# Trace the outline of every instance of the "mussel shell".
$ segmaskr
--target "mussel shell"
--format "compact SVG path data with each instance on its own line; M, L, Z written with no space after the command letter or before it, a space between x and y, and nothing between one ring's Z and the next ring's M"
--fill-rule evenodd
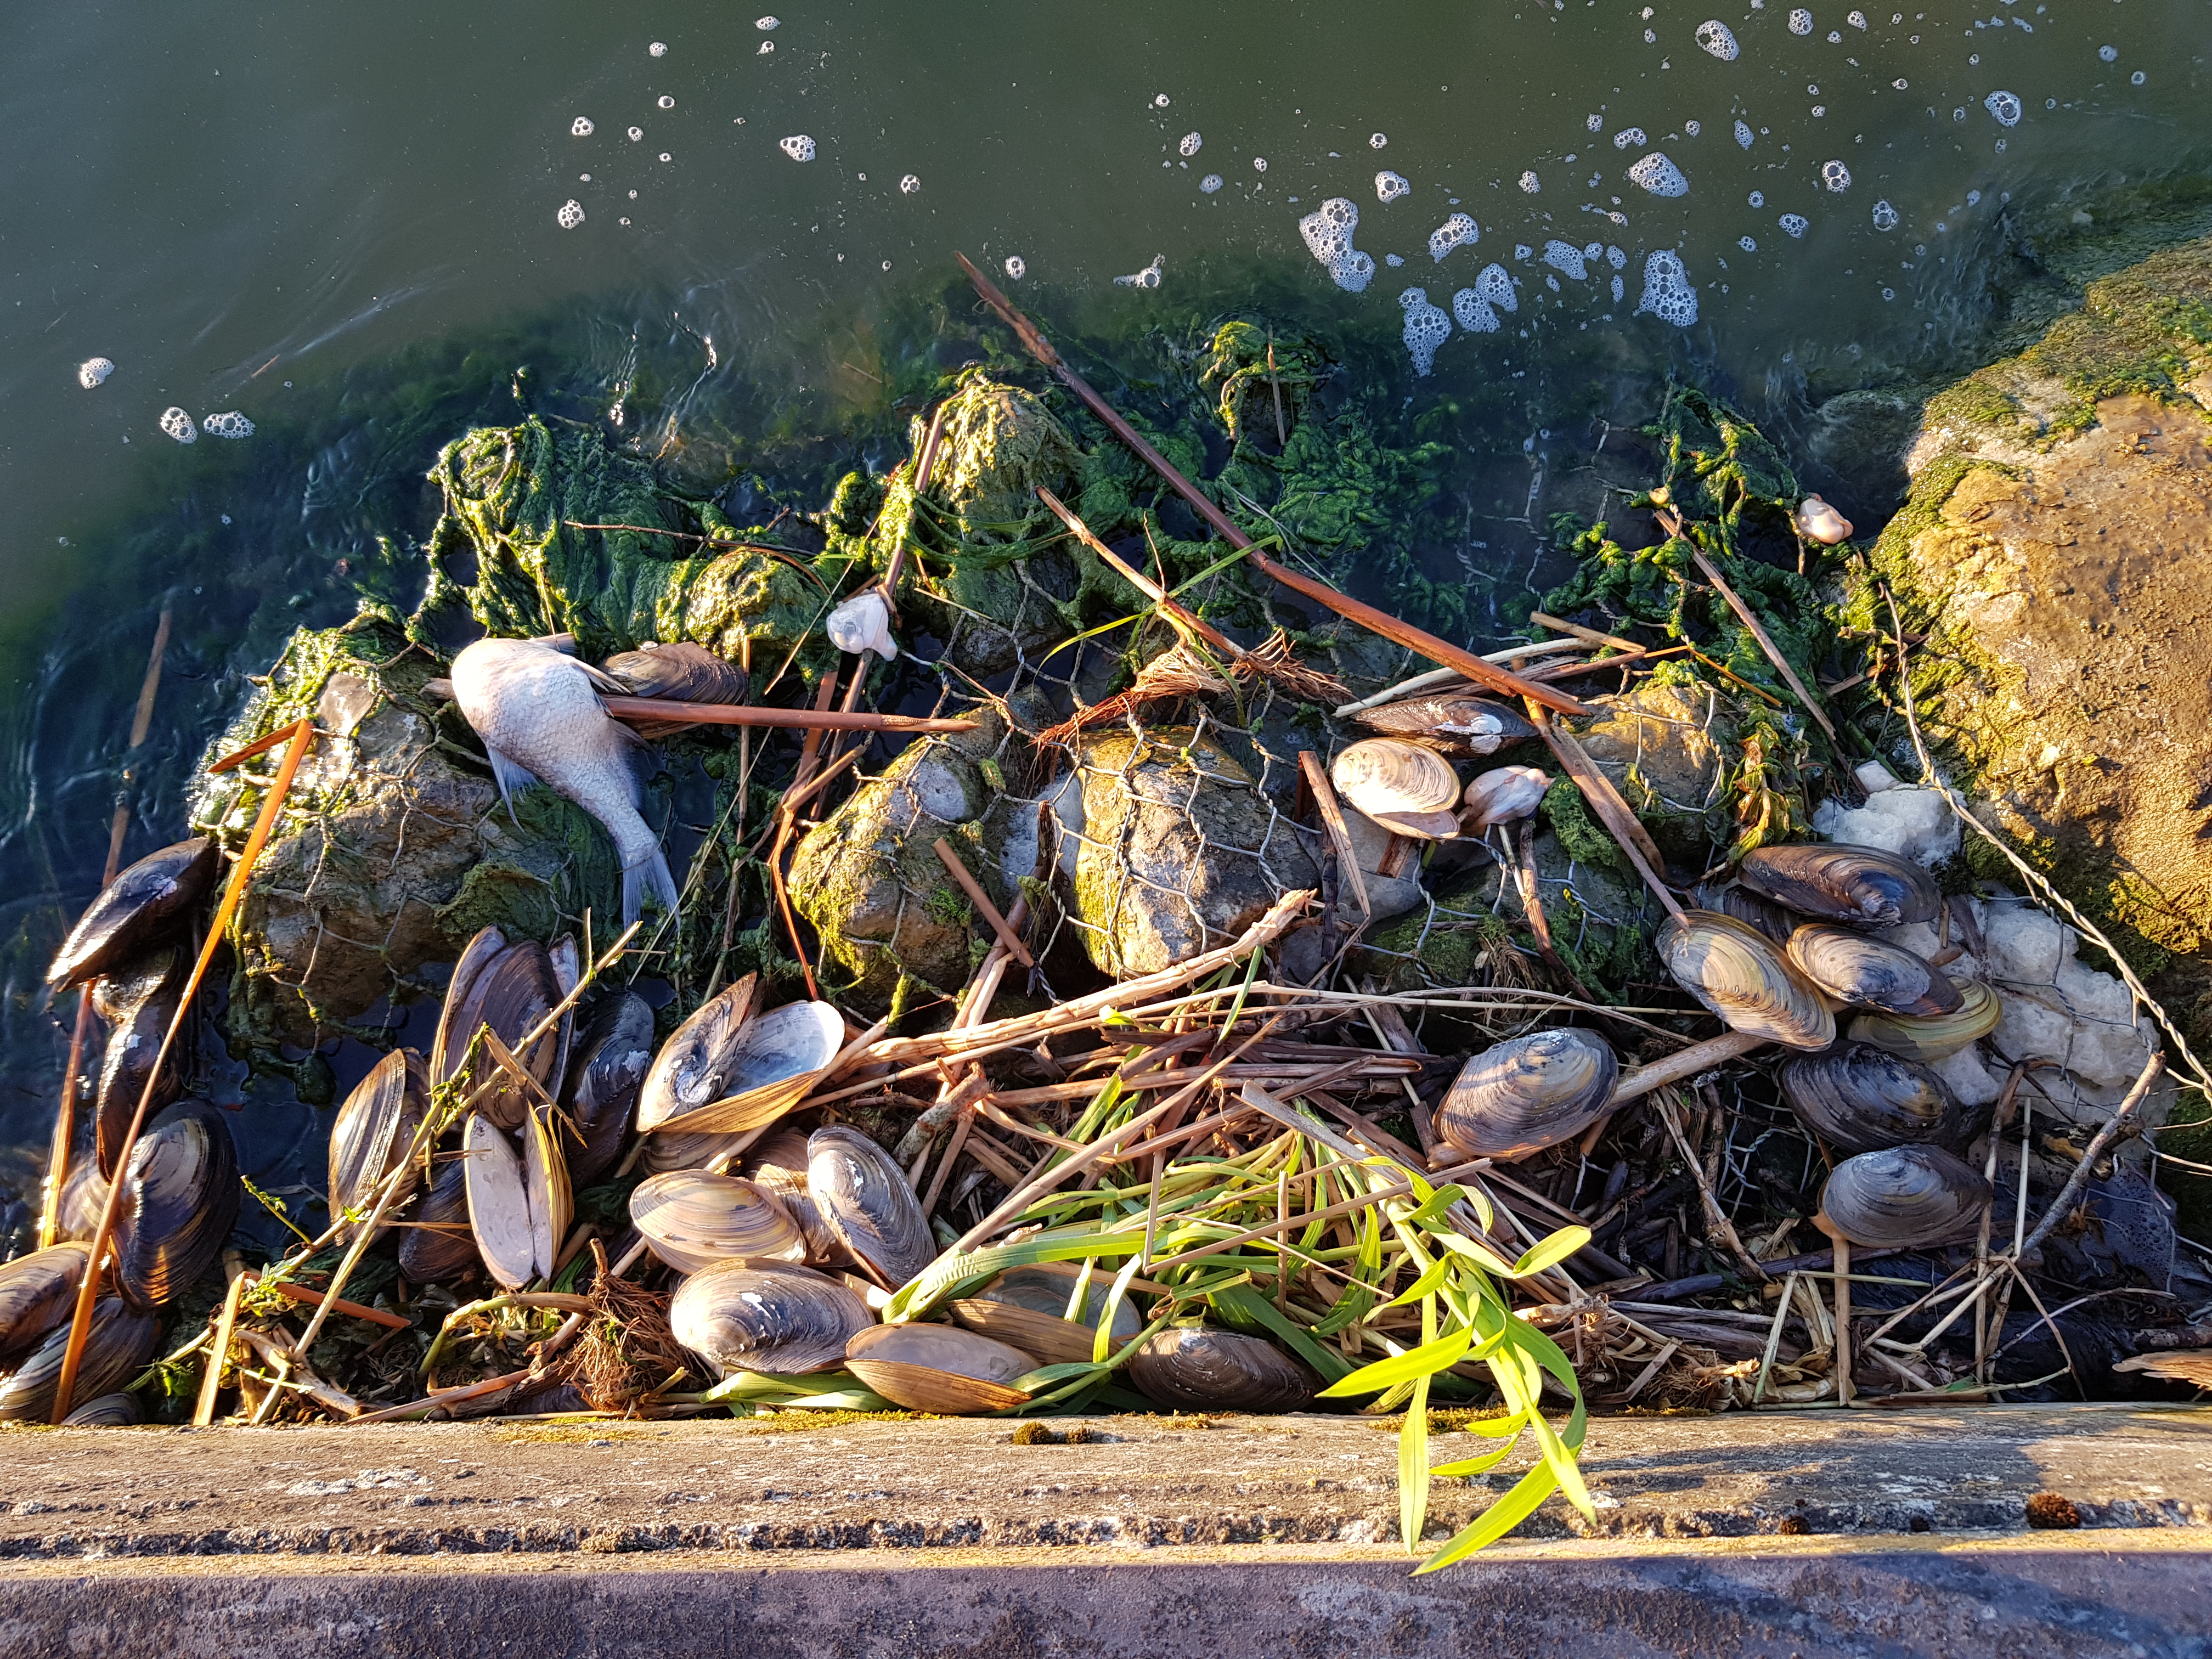
M699 703L740 704L745 701L749 684L744 670L702 646L689 641L665 643L647 641L634 651L617 653L607 659L603 668L629 687L634 696ZM690 721L672 720L638 720L631 723L641 738L653 738L688 728Z
M706 1133L689 1134L665 1131L645 1137L639 1167L650 1175L675 1170L732 1167L759 1137L758 1129L727 1134Z
M76 1407L64 1419L63 1427L102 1427L137 1425L146 1421L143 1407L135 1395L120 1391L104 1395Z
M1840 925L1808 923L1796 929L1784 950L1789 960L1820 988L1841 1001L1899 1014L1928 1015L1951 1012L1960 1006L1960 994L1947 976L1916 952Z
M1801 844L1759 848L1743 856L1738 878L1755 890L1797 913L1832 920L1885 926L1934 921L1941 899L1940 890L1926 871L1910 860L1879 849L1845 844Z
M1445 840L1459 835L1463 827L1457 814L1449 811L1419 812L1375 812L1365 815L1391 834L1415 840Z
M1321 1385L1309 1368L1261 1338L1208 1328L1182 1328L1157 1332L1134 1352L1127 1368L1130 1382L1152 1401L1172 1410L1278 1413L1296 1410L1310 1402Z
M80 1159L73 1164L62 1188L58 1215L58 1237L63 1239L89 1243L96 1230L101 1209L105 1205L109 1182L90 1159Z
M1451 765L1431 750L1389 737L1357 741L1339 752L1330 766L1331 781L1340 797L1370 817L1389 814L1416 815L1449 811L1459 803L1460 786Z
M48 982L58 988L76 983L135 958L183 919L210 890L220 863L215 842L210 837L194 837L155 852L126 868L94 900L67 938L49 969Z
M686 1133L759 1132L794 1105L844 1045L843 1018L828 1003L803 1000L732 1019L738 1006L717 997L678 1028L657 1056L641 1091L636 1121L642 1133L674 1125Z
M1990 1199L1990 1188L1980 1175L1950 1153L1933 1146L1912 1145L1863 1152L1835 1164L1822 1196L1822 1209L1828 1220L1854 1243L1870 1248L1917 1248L1960 1240L1976 1231L1981 1206Z
M1978 1129L1984 1114L1962 1105L1936 1075L1917 1062L1864 1044L1848 1043L1826 1052L1791 1059L1780 1070L1783 1095L1802 1122L1842 1153L1855 1154L1911 1143L1929 1143L1959 1152Z
M1030 1396L1011 1384L1038 1367L1035 1357L1006 1343L966 1330L942 1324L907 1323L870 1327L851 1337L845 1354L847 1368L876 1394L906 1409L946 1414L973 1414L1007 1409L1023 1403Z
M653 1057L653 1021L651 1007L635 993L623 992L593 1004L575 1040L564 1098L581 1140L568 1148L571 1176L579 1191L592 1186L619 1160L641 1086Z
M473 977L464 994L447 1042L448 1075L458 1069L477 1030L487 1025L511 1051L561 1000L562 994L546 949L534 941L522 941L500 952ZM531 1102L523 1087L486 1057L481 1058L472 1076L495 1084L476 1109L501 1128L520 1128ZM557 1030L540 1039L531 1054L515 1055L541 1087L552 1079L561 1049Z
M414 1284L429 1284L454 1279L482 1261L468 1219L466 1158L455 1158L434 1164L430 1184L404 1218L398 1258L402 1273Z
M1875 1012L1860 1013L1850 1023L1846 1034L1852 1042L1865 1043L1926 1064L1960 1051L1994 1030L2002 1014L2002 1004L1991 988L1978 981L1952 981L1960 996L1960 1006L1951 1012L1920 1017Z
M1468 829L1477 834L1492 826L1529 817L1535 811L1549 786L1551 778L1538 767L1510 766L1493 769L1480 774L1468 785L1462 799L1470 816Z
M550 1275L568 1224L568 1193L565 1169L556 1155L545 1156L550 1136L538 1112L526 1115L522 1149L481 1113L471 1112L464 1128L468 1217L476 1245L495 1283L514 1291L537 1277Z
M1751 927L1778 946L1786 946L1791 935L1801 924L1801 918L1754 890L1735 882L1718 886L1702 885L1694 896L1700 908L1720 914Z
M1605 1040L1576 1027L1539 1031L1499 1043L1468 1060L1436 1111L1435 1133L1456 1152L1468 1158L1516 1158L1576 1137L1606 1114L1618 1079L1618 1058Z
M239 1164L226 1115L204 1102L187 1100L169 1108L151 1122L131 1152L114 1234L114 1281L118 1293L136 1309L160 1308L189 1286L213 1264L237 1216L240 1199Z
M1379 733L1413 742L1445 744L1477 756L1488 756L1506 744L1536 736L1535 730L1522 716L1501 704L1470 696L1444 695L1407 699L1361 711L1357 716L1361 724Z
M73 1390L75 1397L89 1400L113 1391L131 1381L155 1353L161 1326L157 1315L132 1309L119 1297L106 1297L96 1302ZM50 1331L44 1341L12 1370L0 1375L0 1421L46 1422L52 1413L68 1342L70 1324L66 1320Z
M89 1250L85 1243L70 1241L0 1263L0 1364L9 1364L35 1348L55 1326L70 1319Z
M185 952L172 945L154 950L93 982L94 1006L110 1024L98 1079L95 1118L95 1151L102 1174L112 1174L122 1155L121 1140L143 1097L149 1099L149 1111L156 1111L174 1101L182 1091L174 1059L166 1063L149 1097L145 1088L179 1004L185 975Z
M1042 1364L1088 1363L1093 1356L1097 1323L1104 1309L1108 1287L1095 1279L1086 1289L1080 1321L1065 1317L1075 1288L1074 1276L1037 1267L1012 1268L971 1297L952 1300L948 1308L959 1325L1036 1356ZM1143 1325L1135 1308L1126 1297L1115 1310L1109 1353L1136 1337Z
M683 1273L695 1273L717 1261L740 1260L800 1261L807 1255L804 1237L795 1220L777 1196L749 1179L686 1170L652 1176L634 1189L629 1200L629 1218L656 1257Z
M782 1126L762 1139L752 1149L744 1170L750 1180L779 1197L801 1231L810 1266L833 1266L851 1261L848 1252L815 1201L807 1183L808 1137L805 1130Z
M918 1200L901 1168L884 1148L861 1133L842 1126L818 1129L809 1138L808 1188L828 1224L851 1255L890 1288L903 1285L935 1261L939 1249Z
M717 1379L735 1370L799 1376L841 1364L849 1340L874 1323L872 1316L861 1298L836 1280L804 1267L732 1261L715 1263L688 1277L674 1294L670 1309L671 1325L679 1344L702 1360Z
M1661 924L1655 942L1658 957L1680 983L1734 1030L1797 1048L1826 1048L1835 1037L1834 1015L1820 993L1765 937L1749 926L1717 912L1690 911Z
M374 1203L376 1187L394 1168L406 1162L430 1105L427 1065L416 1051L402 1048L389 1052L348 1096L334 1121L330 1140L329 1193L332 1216L345 1209L365 1210ZM359 1229L349 1224L339 1237L349 1242ZM411 1174L393 1201L412 1189Z
M434 1082L446 1081L460 1060L467 1039L455 1030L471 986L484 968L507 949L507 941L503 932L496 927L485 927L470 939L454 966L447 984L431 1054L431 1073Z

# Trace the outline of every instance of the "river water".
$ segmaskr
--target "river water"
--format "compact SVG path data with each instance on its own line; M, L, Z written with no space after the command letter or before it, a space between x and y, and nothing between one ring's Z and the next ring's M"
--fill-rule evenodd
M1787 439L1833 393L1955 373L1993 333L2027 225L2082 225L2117 185L2187 180L2207 153L2203 0L1992 0L1919 10L1590 0L1398 0L1388 8L1143 0L1106 9L799 0L775 20L703 4L272 3L151 8L94 2L0 17L9 162L0 183L0 895L8 917L0 1080L0 1206L35 1174L68 1036L40 984L56 939L97 886L131 708L161 609L175 617L151 738L137 757L128 859L181 835L182 784L209 738L294 625L342 619L363 581L410 604L420 590L411 546L432 522L422 471L471 420L513 418L516 374L710 489L749 470L796 488L896 453L903 408L948 321L973 335L953 249L995 268L1018 303L1110 359L1254 304L1285 325L1346 340L1377 418L1425 434L1447 413L1467 465L1422 556L1437 576L1480 584L1493 623L1545 568L1545 515L1564 480L1604 470L1606 422L1643 418L1669 374L1728 395ZM1489 333L1455 325L1424 376L1398 337L1410 302L1452 308L1495 262L1517 303ZM1299 222L1334 198L1352 204L1372 279L1351 293L1310 252ZM1864 529L1892 502L1847 472L1829 483ZM161 425L173 407L207 433L182 446ZM254 433L226 441L207 418L236 412ZM1431 257L1455 214L1478 234ZM87 390L79 367L98 357L114 370Z

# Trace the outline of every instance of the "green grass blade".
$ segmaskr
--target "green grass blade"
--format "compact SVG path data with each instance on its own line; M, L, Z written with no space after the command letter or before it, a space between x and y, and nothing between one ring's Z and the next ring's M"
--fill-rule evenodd
M1549 1466L1540 1463L1475 1521L1446 1543L1414 1571L1417 1577L1459 1562L1509 1532L1535 1510L1552 1492L1555 1486Z
M1586 1226L1571 1225L1560 1229L1528 1248L1510 1269L1511 1277L1524 1278L1542 1272L1576 1254L1589 1243L1592 1234Z
M1364 1365L1322 1391L1322 1398L1337 1398L1377 1391L1415 1378L1429 1376L1461 1361L1474 1340L1474 1332L1462 1329L1402 1353Z
M1401 1537L1409 1553L1418 1549L1427 1509L1431 1477L1428 1462L1428 1377L1425 1375L1414 1380L1413 1395L1407 1409L1399 1442L1399 1482Z

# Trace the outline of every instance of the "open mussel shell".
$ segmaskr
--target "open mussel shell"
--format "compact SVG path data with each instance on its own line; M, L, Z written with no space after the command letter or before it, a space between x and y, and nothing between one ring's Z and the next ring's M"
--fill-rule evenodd
M1761 934L1748 925L1716 912L1690 911L1662 923L1654 943L1660 959L1681 985L1734 1030L1796 1048L1825 1048L1836 1036L1833 1013L1819 991Z
M1862 1043L1847 1043L1832 1050L1792 1059L1780 1069L1783 1095L1802 1122L1840 1152L1851 1155L1911 1143L1929 1143L1958 1152L1978 1130L1984 1115L1962 1105L1936 1075L1914 1061Z
M1517 1158L1577 1137L1606 1113L1618 1078L1618 1058L1605 1040L1575 1027L1540 1031L1497 1044L1468 1061L1437 1109L1434 1125L1437 1136L1466 1158Z
M2002 1013L2001 1001L1989 986L1977 981L1953 982L1960 997L1960 1006L1950 1012L1919 1017L1877 1012L1862 1013L1851 1020L1846 1034L1852 1042L1864 1043L1926 1064L1963 1050L1994 1030Z
M735 1164L760 1136L757 1129L727 1134L688 1134L665 1131L646 1137L638 1166L649 1175L679 1170L726 1169Z
M1701 908L1721 914L1752 927L1778 946L1786 946L1791 935L1802 923L1799 916L1751 889L1735 882L1718 886L1709 884L1698 888L1695 898Z
M1468 786L1462 798L1468 815L1467 830L1478 834L1496 824L1515 822L1534 814L1550 783L1550 776L1537 767L1511 766L1490 769L1479 775Z
M592 1186L618 1162L643 1079L653 1059L653 1021L651 1007L635 993L625 992L601 1000L592 1007L575 1038L564 1099L581 1141L568 1146L571 1179L579 1191Z
M735 1370L797 1376L841 1364L850 1339L873 1324L873 1316L860 1297L838 1281L805 1267L732 1261L716 1262L688 1277L678 1289L670 1306L670 1322L678 1342L708 1364L717 1379Z
M940 1324L909 1323L872 1327L857 1333L848 1343L846 1367L873 1392L906 1409L943 1414L975 1414L1004 1410L1023 1404L1030 1396L1011 1385L1037 1367L1037 1359L1018 1348L970 1331Z
M91 1160L80 1159L73 1164L62 1188L57 1220L58 1238L89 1243L95 1232L110 1183Z
M1820 1207L1829 1221L1854 1243L1869 1248L1916 1248L1959 1241L1976 1231L1981 1206L1990 1199L1990 1187L1979 1174L1948 1152L1932 1146L1911 1145L1859 1153L1836 1164L1824 1190Z
M1331 780L1340 797L1370 817L1449 812L1458 803L1461 788L1452 766L1433 750L1395 738L1380 738L1357 741L1339 752L1331 766Z
M533 941L524 941L501 951L474 975L462 996L449 1030L443 1033L448 1076L458 1071L477 1031L487 1026L542 1088L552 1082L562 1048L558 1029L540 1038L527 1054L516 1048L561 1000L562 993L546 948ZM477 1105L477 1111L501 1129L520 1128L532 1098L526 1088L485 1054L480 1054L471 1076L494 1085Z
M507 949L507 940L503 932L496 927L486 927L471 938L462 951L447 983L431 1054L431 1073L434 1083L448 1079L466 1047L466 1034L457 1034L456 1028L471 984L486 966Z
M684 1133L758 1132L794 1106L836 1056L846 1039L843 1018L829 1003L803 1000L733 1020L717 997L679 1028L658 1055L641 1091L637 1121L641 1132L649 1133L675 1125Z
M1392 834L1414 840L1443 840L1460 835L1463 827L1458 815L1452 811L1439 811L1425 812L1375 812L1367 815L1377 824Z
M608 658L603 667L638 696L698 703L740 704L745 701L749 682L744 670L702 646L690 642L664 643L647 641L635 651L620 653ZM641 738L654 738L689 728L690 722L674 720L634 720L633 727Z
M174 1101L182 1091L173 1058L165 1064L149 1097L145 1089L179 1004L185 975L185 952L173 945L154 950L93 982L94 1006L110 1024L97 1082L94 1151L103 1174L112 1174L123 1155L122 1138L143 1097L151 1110L158 1110Z
M520 1152L508 1136L479 1113L469 1114L464 1137L468 1216L477 1248L495 1282L508 1290L517 1290L534 1278L550 1278L571 1218L571 1195L565 1166L542 1111L526 1113Z
M1208 1328L1182 1328L1158 1332L1136 1350L1127 1368L1129 1381L1152 1401L1172 1410L1278 1413L1296 1410L1310 1402L1321 1384L1308 1368L1262 1339Z
M137 1309L160 1308L192 1284L215 1261L237 1216L240 1199L239 1167L234 1144L223 1113L202 1101L185 1101L167 1109L149 1124L129 1156L113 1237L115 1285L120 1295Z
M1075 1291L1075 1276L1036 1267L1012 1269L972 1296L951 1302L949 1310L959 1325L1036 1356L1040 1364L1087 1363L1092 1358L1097 1321L1103 1313L1108 1287L1095 1281L1086 1288L1080 1320L1066 1317ZM1125 1297L1116 1310L1109 1346L1109 1354L1137 1336L1142 1323L1133 1305Z
M409 1280L418 1285L444 1282L457 1278L479 1263L480 1257L469 1222L467 1188L467 1160L464 1156L436 1164L428 1187L404 1218L398 1257L400 1268Z
M49 969L48 981L58 988L75 984L133 959L178 924L210 891L219 864L216 844L210 837L196 837L154 852L125 869L94 899L68 936Z
M1784 950L1789 960L1820 989L1840 1001L1899 1014L1929 1015L1952 1012L1960 1006L1960 994L1947 976L1918 955L1905 948L1838 924L1806 924L1796 929Z
M1446 744L1479 757L1492 754L1505 744L1536 736L1535 729L1522 715L1499 703L1462 695L1447 694L1410 698L1361 711L1355 718L1370 729L1387 736L1418 743Z
M393 1170L405 1164L430 1105L428 1070L421 1056L411 1049L397 1049L385 1056L352 1091L340 1108L331 1130L328 1188L333 1216L345 1209L364 1212L374 1204L377 1187ZM349 1242L359 1228L349 1223L339 1237ZM413 1183L410 1176L395 1202Z
M939 1250L918 1200L902 1170L881 1146L858 1131L842 1126L817 1129L809 1139L807 1186L825 1221L848 1252L888 1288L903 1285L934 1261Z
M35 1348L50 1331L70 1318L88 1255L87 1244L70 1241L0 1263L0 1366L10 1363Z
M145 1421L144 1409L135 1395L120 1391L103 1395L76 1407L64 1419L63 1427L106 1427L138 1425Z
M680 1273L694 1273L716 1261L737 1259L800 1261L807 1255L804 1236L781 1200L751 1180L699 1170L683 1170L652 1176L635 1188L629 1200L630 1219L655 1256Z
M130 1308L119 1297L106 1297L96 1302L73 1390L74 1396L89 1400L118 1389L134 1378L156 1352L161 1326L157 1315ZM70 1322L65 1319L14 1370L0 1374L0 1421L46 1422L51 1417L70 1335Z
M803 1129L781 1127L762 1139L752 1149L744 1173L757 1185L778 1197L800 1230L810 1265L833 1266L850 1261L849 1255L815 1201L807 1183L808 1135Z
M1738 878L1745 884L1795 912L1830 920L1887 926L1933 921L1941 901L1940 890L1925 870L1908 859L1875 848L1844 844L1802 844L1758 848L1743 856Z

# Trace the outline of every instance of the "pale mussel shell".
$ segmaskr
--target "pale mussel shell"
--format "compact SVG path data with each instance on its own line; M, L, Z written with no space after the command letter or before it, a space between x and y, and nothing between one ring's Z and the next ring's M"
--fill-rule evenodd
M95 1152L102 1175L112 1175L123 1153L122 1138L143 1097L154 1112L173 1103L182 1091L174 1058L165 1063L149 1096L145 1088L179 1005L185 977L185 957L181 948L168 945L150 951L93 981L92 994L95 1009L110 1024L96 1086Z
M1960 1006L1950 1012L1919 1017L1877 1012L1861 1013L1851 1021L1846 1034L1851 1041L1868 1044L1925 1064L1954 1054L1993 1031L2002 1016L2002 1002L1990 986L1977 981L1953 981L1960 996Z
M49 969L48 981L57 988L75 984L132 960L182 922L186 914L210 891L220 863L215 842L210 837L194 837L155 852L125 869L94 901L69 934Z
M962 1327L1035 1355L1041 1364L1088 1363L1093 1356L1097 1328L1108 1297L1107 1285L1096 1280L1086 1285L1080 1321L1066 1317L1075 1288L1075 1275L1034 1267L1012 1269L969 1297L951 1301L948 1310ZM1126 1297L1115 1310L1108 1354L1137 1337L1143 1325L1133 1305Z
M1533 816L1550 784L1550 776L1537 767L1508 766L1485 771L1468 783L1462 798L1468 815L1465 826L1470 833L1480 834L1492 827Z
M430 1183L403 1220L398 1258L400 1269L410 1282L420 1285L453 1280L482 1261L469 1222L467 1195L467 1158L456 1156L434 1164Z
M1838 1162L1827 1180L1820 1206L1828 1221L1854 1243L1869 1248L1912 1249L1960 1241L1976 1231L1981 1207L1992 1195L1984 1177L1949 1152L1933 1146L1911 1145L1863 1152Z
M95 1304L73 1390L76 1397L90 1400L118 1389L134 1377L155 1354L161 1334L161 1320L154 1313L133 1309L118 1297L103 1297ZM70 1322L65 1319L14 1370L0 1374L0 1421L46 1422L52 1416L70 1333Z
M549 1097L563 1048L559 1027L539 1038L526 1054L517 1047L561 1000L564 993L547 948L527 939L501 950L473 975L456 1003L449 988L447 1007L452 1024L440 1033L447 1078L458 1073L477 1031L487 1026ZM501 1129L520 1129L534 1099L531 1092L486 1053L480 1055L470 1075L492 1085L477 1104L476 1110Z
M1618 1058L1605 1040L1578 1028L1563 1027L1527 1035L1499 1043L1468 1060L1435 1112L1436 1134L1463 1157L1515 1159L1574 1138L1606 1114L1618 1079Z
M723 1170L733 1166L760 1136L758 1129L726 1134L708 1133L690 1134L664 1131L645 1137L638 1166L649 1175L673 1170L707 1169Z
M87 1244L71 1240L0 1263L0 1365L9 1364L35 1348L56 1326L70 1319L88 1255Z
M1378 819L1449 812L1458 804L1461 787L1450 764L1431 750L1389 737L1357 741L1339 752L1331 765L1330 779L1338 794L1357 810Z
M731 1261L714 1264L688 1277L676 1291L670 1308L670 1322L678 1342L704 1362L717 1379L736 1370L797 1376L838 1366L853 1336L873 1325L873 1316L860 1297L839 1281L802 1267Z
M1939 889L1925 870L1910 860L1875 848L1847 844L1798 844L1759 848L1747 854L1738 866L1741 882L1795 912L1828 920L1885 926L1934 921L1942 901Z
M105 1427L135 1426L146 1421L143 1407L135 1395L120 1391L103 1395L76 1407L64 1420L63 1427Z
M1308 1368L1261 1338L1198 1326L1163 1330L1152 1336L1133 1355L1126 1370L1130 1382L1152 1401L1174 1411L1231 1411L1270 1413L1297 1410L1310 1402L1321 1384Z
M603 669L624 684L634 696L695 703L740 704L745 701L749 684L744 670L703 647L689 641L665 643L647 641L635 651L620 653L607 658ZM653 739L687 729L694 723L679 720L628 721L641 738Z
M839 1053L846 1038L842 1017L827 1002L801 1000L762 1013L750 1012L751 986L748 981L708 1002L677 1030L656 1057L641 1088L637 1111L638 1128L647 1134L675 1126L684 1133L757 1133L798 1103Z
M189 1286L213 1264L237 1216L240 1200L239 1167L234 1144L224 1113L202 1101L188 1100L172 1106L150 1122L129 1155L114 1233L114 1280L117 1291L136 1309L158 1309Z
M58 1208L58 1237L63 1239L89 1243L96 1230L110 1184L91 1159L79 1159L74 1164L64 1184Z
M430 1106L428 1070L421 1054L404 1048L387 1054L347 1097L333 1123L330 1141L328 1190L333 1218L345 1209L365 1212L374 1205L378 1186L395 1170L406 1164ZM349 1243L359 1231L357 1224L347 1224L338 1237ZM394 1197L395 1204L413 1188L413 1176L408 1176Z
M1712 911L1690 911L1662 923L1655 940L1657 955L1677 981L1732 1030L1795 1048L1824 1048L1835 1039L1834 1015L1821 994L1763 935L1747 924Z
M1698 889L1694 898L1700 908L1728 916L1752 927L1778 946L1786 946L1791 935L1802 922L1799 916L1751 889L1735 882L1718 886L1706 884Z
M1844 926L1810 922L1795 929L1784 951L1790 961L1820 989L1839 1001L1898 1014L1929 1015L1952 1012L1960 1005L1960 994L1946 975L1915 952Z
M580 1138L568 1145L572 1183L580 1191L592 1187L618 1162L653 1049L653 1016L649 1005L634 993L623 992L593 1004L576 1036L563 1100Z
M851 1255L888 1289L902 1285L931 1264L939 1252L921 1205L902 1170L882 1146L857 1130L835 1125L815 1131L808 1141L807 1186L825 1221Z
M1802 1124L1842 1153L1855 1154L1911 1143L1934 1144L1956 1152L1978 1132L1984 1115L1961 1104L1937 1076L1918 1063L1864 1044L1847 1043L1821 1053L1793 1058L1780 1069L1780 1083L1784 1097Z
M680 1273L695 1273L716 1261L728 1260L803 1261L806 1253L805 1239L795 1220L776 1195L748 1179L698 1170L684 1170L653 1176L635 1188L629 1201L630 1219L655 1256Z
M495 1281L509 1291L518 1290L534 1278L550 1278L573 1216L573 1192L548 1111L535 1109L525 1114L520 1152L508 1136L481 1113L469 1113L464 1131L468 1215L476 1245Z
M445 1082L460 1060L467 1038L455 1030L470 986L487 965L507 948L507 941L502 929L488 925L471 939L454 965L443 994L441 1009L430 1056L432 1081Z
M906 1409L948 1415L972 1415L1010 1409L1026 1402L1029 1394L1011 1385L1038 1367L1036 1358L1018 1348L969 1330L942 1324L906 1323L871 1327L853 1335L846 1349L846 1367L875 1394Z
M1424 744L1448 746L1453 751L1487 757L1506 744L1536 736L1535 728L1521 715L1500 703L1455 693L1410 698L1360 711L1356 717L1361 724L1382 735Z
M749 1179L780 1199L801 1231L809 1265L822 1267L849 1262L851 1258L815 1200L807 1183L808 1135L803 1129L781 1126L754 1146L744 1171Z

